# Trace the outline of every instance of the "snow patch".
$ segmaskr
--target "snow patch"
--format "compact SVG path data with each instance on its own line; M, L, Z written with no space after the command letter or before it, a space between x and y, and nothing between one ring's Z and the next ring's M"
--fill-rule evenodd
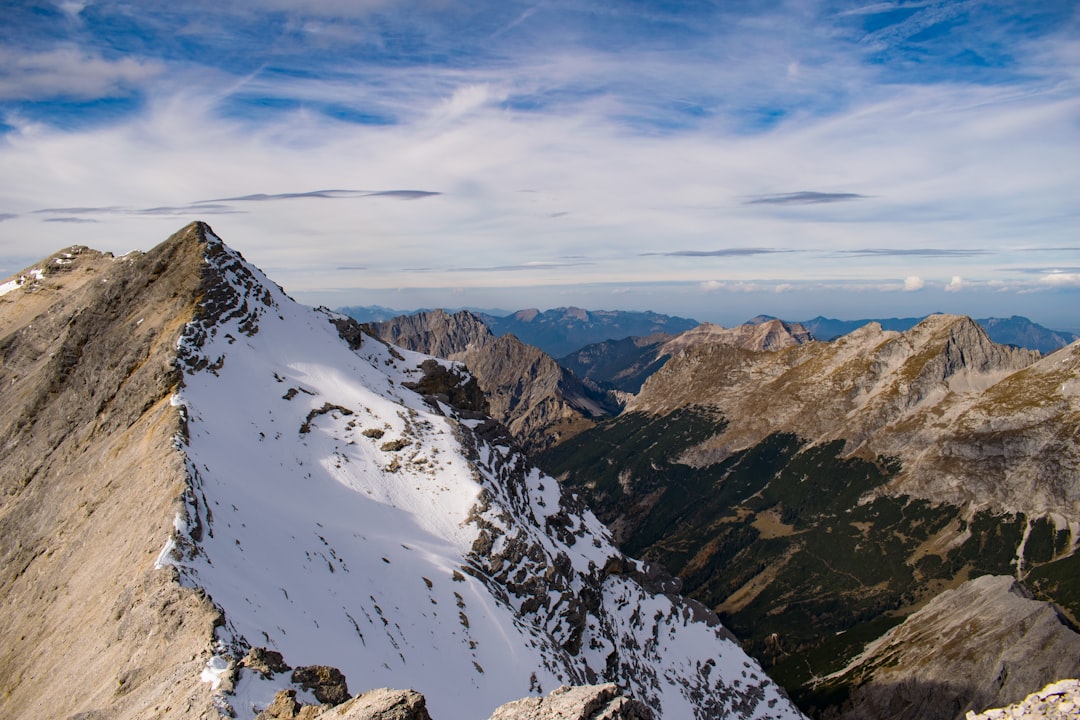
M207 662L206 666L200 674L200 680L211 684L211 689L215 691L219 689L224 675L229 671L229 662L226 658L215 654Z

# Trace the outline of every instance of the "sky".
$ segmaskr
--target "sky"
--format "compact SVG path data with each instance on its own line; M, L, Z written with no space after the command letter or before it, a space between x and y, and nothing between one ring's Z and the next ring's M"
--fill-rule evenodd
M192 220L200 219L303 303L331 306L554 308L650 310L731 325L762 313L789 319L914 316L939 311L984 317L1020 314L1055 329L1080 330L1080 1L859 2L842 0L732 2L444 0L91 1L0 1L0 279L72 243L119 253L149 249Z

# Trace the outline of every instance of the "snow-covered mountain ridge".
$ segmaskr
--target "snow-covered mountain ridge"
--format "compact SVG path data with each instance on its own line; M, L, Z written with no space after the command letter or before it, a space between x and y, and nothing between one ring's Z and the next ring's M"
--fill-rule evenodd
M613 680L665 717L798 717L795 708L702 607L644 589L645 568L616 551L605 528L582 505L562 494L557 483L529 466L489 421L408 389L423 379L426 356L397 350L354 332L344 341L342 317L301 306L198 223L169 241L205 243L202 300L178 347L184 378L172 402L183 409L185 429L175 440L187 459L190 485L158 562L175 566L185 584L203 588L225 615L213 668L233 665L251 645L279 650L291 665L324 664L340 668L354 687L409 686L424 693L435 718L483 718L501 703L562 685ZM273 698L270 684L242 671L228 701L239 717L250 717Z

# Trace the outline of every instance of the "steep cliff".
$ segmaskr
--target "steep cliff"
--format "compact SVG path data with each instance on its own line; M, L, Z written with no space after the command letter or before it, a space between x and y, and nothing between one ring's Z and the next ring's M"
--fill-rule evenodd
M371 326L381 338L398 346L463 363L476 378L488 401L488 412L507 427L522 447L530 451L543 450L594 425L596 419L612 414L617 409L604 392L591 389L538 348L523 343L510 333L497 338L478 317L464 310L451 315L440 310L405 316Z

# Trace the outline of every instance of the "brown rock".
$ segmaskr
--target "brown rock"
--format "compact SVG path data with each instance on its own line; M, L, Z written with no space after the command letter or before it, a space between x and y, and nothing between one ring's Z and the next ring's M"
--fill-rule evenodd
M338 705L347 701L350 697L345 676L337 668L320 665L297 667L293 672L291 678L292 682L313 693L320 702L332 705Z
M292 669L284 660L283 656L279 652L260 647L256 647L251 649L241 661L241 665L258 673L264 678L268 678L273 674L286 672Z
M357 696L319 716L319 720L431 720L426 708L426 699L420 693L410 690L395 690L383 688L372 690Z
M639 701L621 695L621 691L613 682L601 685L561 687L553 691L546 697L529 697L500 706L488 720L653 720L653 713Z
M277 691L273 702L266 708L256 716L255 720L294 720L298 715L302 705L296 700L296 691L292 689Z

